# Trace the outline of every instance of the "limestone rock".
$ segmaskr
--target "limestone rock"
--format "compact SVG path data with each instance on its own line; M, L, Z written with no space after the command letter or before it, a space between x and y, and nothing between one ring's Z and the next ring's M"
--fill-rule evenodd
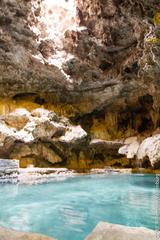
M118 154L126 155L127 157L127 158L131 159L135 157L137 154L140 144L138 141L137 137L131 137L127 139L126 139L124 143L125 145L120 148L119 148L118 152L120 153Z
M36 122L36 124L35 128L32 133L34 138L41 139L51 139L57 136L61 136L65 134L65 130L66 130L63 124L49 121L48 119L46 120L41 119L40 121Z
M0 169L15 169L19 168L19 161L18 160L14 160L0 159Z
M46 183L51 182L58 178L60 179L60 178L64 179L64 177L71 177L76 176L79 174L72 170L68 170L67 168L34 168L30 167L28 168L21 168L19 171L18 179L20 184L29 184Z
M40 143L33 143L28 145L26 144L15 144L14 148L11 154L10 155L11 158L23 159L23 164L22 162L21 167L28 167L26 166L32 164L36 166L43 165L43 160L45 163L45 161L49 163L55 164L56 163L62 162L63 159L49 146L49 144L38 142ZM30 159L31 160L30 161L27 161L27 158ZM33 159L32 162L31 159L32 159ZM41 162L42 160L42 163L39 162ZM29 156L31 157L28 157Z
M87 133L79 126L74 126L65 118L57 116L55 113L44 109L39 109L35 110L31 113L21 109L19 110L17 109L16 111L7 115L2 116L2 119L0 131L0 141L1 145L0 150L0 154L6 157L15 158L20 160L20 167L27 167L28 164L39 165L41 166L40 161L48 162L48 164L52 164L59 163L65 161L67 157L74 154L71 150L73 148L80 148L79 143L86 143ZM8 125L5 125L7 121ZM16 128L12 128L13 125Z
M13 128L9 128L4 122L0 122L0 155L3 157L7 155L8 155L8 154L12 149L16 139L14 135L15 133L14 129Z
M82 126L71 126L73 127L68 127L64 136L60 137L59 140L65 143L74 144L78 144L84 142L87 136L87 133L80 127Z
M29 146L36 142L49 142L50 146L64 161L72 155L79 157L81 150L84 161L91 156L83 153L89 150L87 139L98 138L108 141L132 136L147 132L147 136L159 126L160 118L159 110L160 98L160 68L159 23L157 19L160 7L159 0L122 1L118 0L76 0L74 5L70 5L68 1L58 1L55 6L54 1L40 0L12 0L2 0L0 4L0 89L0 101L0 111L8 115L0 123L3 129L0 128L0 156L9 157L14 147L15 141L17 150L17 142ZM40 109L31 112L30 108L28 113L10 113L17 107L23 107L24 102L28 102L32 109L42 107L53 110L61 115L69 116L77 126L72 126L69 121L48 110ZM120 153L126 154L128 158L132 158L137 154L138 142L128 144L119 150ZM109 152L117 152L111 146ZM73 154L73 144L77 151ZM78 125L82 125L83 129L79 129ZM26 155L31 158L36 156Z
M19 162L18 160L4 159L0 159L0 182L6 183L7 182L16 182L18 181L18 177L19 171L18 173L19 167Z
M159 101L158 98L160 90L158 82L160 69L159 66L159 40L157 32L157 23L154 17L159 8L159 3L157 0L149 1L142 0L138 1L98 0L77 0L72 12L67 12L67 8L56 5L56 14L59 14L56 19L55 14L52 10L54 3L46 4L46 1L28 1L16 0L14 1L0 1L1 12L0 21L1 30L0 39L0 69L1 75L0 82L1 86L0 91L0 96L5 97L14 98L31 95L45 101L62 104L70 104L72 107L73 115L79 115L106 108L110 110L114 107L116 111L130 107L136 107L139 102L139 98L148 94L153 97L153 102ZM53 20L60 19L52 24L47 20ZM61 28L57 31L57 26ZM50 30L52 25L52 33Z
M48 119L56 122L59 122L60 120L59 115L58 117L55 113L43 108L38 108L34 110L31 112L32 117L33 116L34 117L43 118L41 117L46 118L44 117L48 118L50 118Z
M146 138L141 144L138 150L137 157L142 160L146 157L148 157L150 161L152 166L156 165L160 164L160 136L159 134L151 137Z
M19 130L23 128L29 120L30 114L26 109L17 109L16 111L9 114L5 116L5 123L9 125L11 127L15 128Z
M157 135L153 135L152 137L145 138L144 140L140 142L137 137L131 137L125 140L124 144L125 145L118 149L119 154L125 155L128 157L126 158L132 159L135 157L141 161L142 163L147 157L151 164L151 165L157 168L159 167L160 161L160 136L158 133Z
M123 141L109 141L98 139L93 139L90 143L90 147L94 149L95 152L106 152L107 154L116 155L114 156L118 155L118 150L122 145L123 147Z
M0 227L0 239L3 240L54 240L53 238L37 234L30 233L20 232L10 229L4 228L5 227Z
M114 224L112 224L105 222L100 222L93 231L86 239L87 240L128 240L154 240L156 235L156 232L152 230L146 228L138 227L131 227Z

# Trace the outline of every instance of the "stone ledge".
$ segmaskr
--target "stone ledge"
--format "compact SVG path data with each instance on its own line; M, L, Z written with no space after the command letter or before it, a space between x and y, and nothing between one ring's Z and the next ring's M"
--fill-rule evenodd
M155 240L156 235L155 231L146 228L140 227L131 227L114 224L112 224L105 222L100 222L93 231L85 240Z
M0 170L6 169L4 170L9 169L18 169L19 167L19 161L18 160L4 159L0 159Z
M30 233L20 232L10 229L2 227L0 227L0 240L56 240L56 239L41 235L37 234Z
M4 159L0 159L0 183L3 182L1 183L10 182L16 182L18 181L19 167L19 162L18 160Z

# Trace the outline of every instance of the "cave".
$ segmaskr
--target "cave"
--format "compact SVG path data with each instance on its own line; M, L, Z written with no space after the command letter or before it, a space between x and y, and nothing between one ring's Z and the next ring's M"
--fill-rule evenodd
M157 32L159 20L158 4L155 0L151 8L149 3L144 1L136 2L101 0L91 2L82 0L42 0L20 2L20 6L8 0L0 2L0 6L4 13L1 18L2 36L0 40L0 70L2 74L0 81L0 114L11 134L10 124L15 125L16 141L20 133L16 132L18 123L24 125L23 130L32 131L33 129L28 127L30 123L30 116L39 118L40 113L35 110L43 108L42 120L46 118L53 124L45 123L49 129L60 124L62 128L51 136L48 142L56 140L56 147L62 150L56 153L64 158L64 165L68 166L71 159L79 160L75 158L76 151L81 152L81 162L92 162L91 145L95 141L114 143L117 152L117 141L124 141L129 138L138 137L142 143L143 137L148 138L159 133L159 124L160 120L159 113L159 70L156 64L159 60L157 41ZM71 125L80 126L85 137L82 142L69 146L62 141ZM109 152L101 150L95 153L95 159L101 161L105 166L105 159L112 157L119 160L124 161L118 153ZM11 155L9 149L10 143L6 140L5 145L8 159ZM48 141L48 136L41 138L40 142ZM33 137L32 141L28 145L39 140ZM152 35L146 28L152 28ZM62 137L61 142L56 139Z
M0 0L0 179L0 240L44 240L93 240L98 239L111 240L155 239L155 235L159 230L158 212L159 202L154 196L159 192L160 154L160 21L160 0L13 0Z

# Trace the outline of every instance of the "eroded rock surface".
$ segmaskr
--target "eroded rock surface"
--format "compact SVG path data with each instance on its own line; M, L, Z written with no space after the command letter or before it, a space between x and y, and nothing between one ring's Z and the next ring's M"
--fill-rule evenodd
M141 161L146 158L148 158L150 161L152 166L156 166L154 167L159 168L160 166L160 136L159 134L151 137L146 138L144 141L143 140L137 152L137 158L141 160Z
M159 145L160 141L159 134L149 138L132 136L126 139L112 140L108 140L92 138L80 125L73 125L69 119L59 116L55 112L40 108L34 110L30 112L22 108L8 114L1 116L0 125L0 154L1 158L17 159L20 160L20 167L26 167L33 164L36 167L67 167L83 171L88 170L92 168L112 166L113 167L122 167L124 168L142 166L143 162L147 162L148 166L152 166L159 169L160 150Z
M132 159L137 158L138 161L139 159L139 167L143 165L143 162L150 164L156 168L159 168L160 166L160 135L158 134L156 135L154 135L151 137L146 138L140 141L137 137L134 137L126 139L124 142L125 145L120 148L118 152L120 153L118 154L126 155L127 158Z
M55 112L40 108L30 112L22 108L8 114L1 116L0 127L0 157L5 158L16 159L20 160L20 167L26 167L33 164L36 167L67 167L83 171L91 169L93 167L113 166L117 163L119 165L123 157L118 153L118 149L124 145L123 140L110 141L99 139L92 139L84 129L79 125L73 125L68 118L58 116ZM124 161L123 166L127 166L128 160Z
M18 95L29 94L35 94L36 97L41 97L48 101L70 104L78 108L78 113L74 108L74 114L85 113L91 112L96 109L102 109L114 105L115 109L121 108L125 109L136 104L140 105L139 98L148 94L153 97L153 102L156 106L158 100L159 90L159 21L157 20L159 15L159 1L123 1L111 0L107 1L97 0L92 1L88 0L81 0L65 2L63 8L60 4L48 3L45 1L28 1L14 0L16 1L3 0L0 4L1 9L0 24L1 29L0 50L1 54L0 63L1 77L0 81L1 85L0 92L2 96L14 97ZM56 7L57 23L54 11L51 10ZM56 64L55 58L61 64ZM59 43L57 40L57 34L59 37ZM69 10L70 6L74 9ZM53 29L51 32L51 25Z
M43 163L43 161L49 164L61 163L71 154L72 156L72 149L76 150L82 147L78 145L82 145L87 142L87 133L79 126L72 126L68 119L59 117L53 112L43 109L37 109L32 112L31 113L24 109L20 109L7 115L2 117L1 121L0 136L1 149L0 154L4 157L16 158L20 160L20 165L22 166L21 162L23 162L25 166L33 161L33 165L37 165L36 160Z
M111 142L120 141L133 136L142 135L146 138L160 126L160 83L160 5L159 0L122 1L118 0L71 0L65 1L29 0L25 1L19 0L1 0L0 5L0 96L0 114L4 116L0 123L1 134L0 156L4 157L21 158L25 162L24 166L35 161L35 165L39 163L39 156L42 156L44 165L68 163L72 167L82 166L86 168L91 167L92 163L109 164L120 164L122 158L118 155L116 145L112 146ZM120 153L126 154L129 159L135 158L139 142L130 145L128 144L120 150ZM45 111L40 117L33 110L42 107L52 111L51 116L47 116ZM94 147L88 142L94 139L104 141L98 151L98 145ZM68 117L74 123L72 127L66 118L57 119L56 113ZM117 158L116 163L109 163L113 158ZM122 165L127 167L131 164L127 161ZM14 110L20 107L18 115Z

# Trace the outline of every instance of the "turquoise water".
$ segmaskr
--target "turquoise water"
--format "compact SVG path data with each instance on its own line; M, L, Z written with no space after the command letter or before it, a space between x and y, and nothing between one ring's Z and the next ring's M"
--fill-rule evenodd
M157 199L155 197L155 176L151 175L116 175L94 175L75 177L60 181L55 180L51 183L32 185L18 185L6 184L0 185L0 225L26 231L42 233L47 235L56 237L59 240L83 240L89 232L91 232L99 221L107 221L109 222L132 226L144 226L155 230L155 219Z

